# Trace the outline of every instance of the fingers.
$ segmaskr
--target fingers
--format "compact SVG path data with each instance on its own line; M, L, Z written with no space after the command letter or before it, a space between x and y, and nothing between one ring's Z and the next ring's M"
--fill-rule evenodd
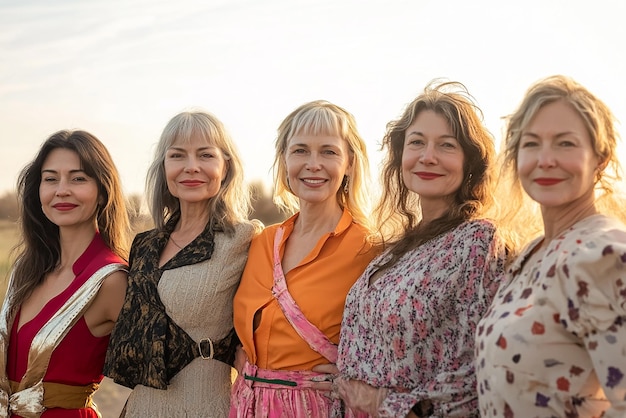
M339 371L335 364L321 364L323 365L318 365L312 368L312 371L322 373L332 374L336 375L339 374Z

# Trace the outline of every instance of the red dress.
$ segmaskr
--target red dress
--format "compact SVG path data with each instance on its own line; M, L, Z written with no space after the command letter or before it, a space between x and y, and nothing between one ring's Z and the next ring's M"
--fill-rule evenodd
M85 283L99 268L112 263L127 264L108 248L97 232L94 238L86 250L73 265L74 281L61 293L49 301L37 315L18 330L19 316L18 312L11 329L7 361L7 373L10 380L19 382L26 371L29 352L32 340L41 328L81 285ZM109 336L99 337L93 336L88 328L83 315L76 323L53 352L43 381L79 386L100 382L103 378L102 372ZM97 412L90 408L68 410L60 408L53 408L45 411L41 416L47 418L98 418Z

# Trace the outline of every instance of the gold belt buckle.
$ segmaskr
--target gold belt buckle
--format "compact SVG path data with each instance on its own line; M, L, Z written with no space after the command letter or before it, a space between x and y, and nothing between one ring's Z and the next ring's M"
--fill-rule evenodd
M206 360L208 359L212 359L214 356L214 348L212 340L209 338L203 338L198 342L198 346L199 352L201 357ZM203 352L202 343L205 343L203 342L208 342L209 346L209 354L207 357Z

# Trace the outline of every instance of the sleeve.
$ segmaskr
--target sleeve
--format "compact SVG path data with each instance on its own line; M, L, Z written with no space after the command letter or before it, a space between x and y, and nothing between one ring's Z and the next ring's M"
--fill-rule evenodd
M610 410L605 413L607 417L626 417L626 235L626 231L612 230L585 242L566 259L559 272L563 289L567 298L567 311L561 313L561 321L568 330L572 331L581 338L594 367L598 379L611 406Z
M456 298L458 302L451 311L456 315L445 322L449 327L450 340L439 342L450 346L445 349L457 358L447 359L447 367L425 386L429 389L424 391L424 384L420 388L406 393L390 390L379 410L379 417L394 417L406 415L417 402L424 400L432 402L434 416L451 416L478 417L474 352L475 331L480 320L487 311L496 292L505 269L506 254L505 245L490 222L481 221L468 224L467 230L459 234L457 243L452 244L464 249L457 253L459 270Z

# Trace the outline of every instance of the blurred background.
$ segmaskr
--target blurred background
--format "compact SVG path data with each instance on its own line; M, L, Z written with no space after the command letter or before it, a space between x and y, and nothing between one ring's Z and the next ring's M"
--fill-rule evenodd
M119 169L130 203L136 232L151 226L142 208L145 175L160 134L167 121L178 112L195 107L205 108L223 121L233 136L244 159L246 179L257 197L254 216L269 224L283 219L271 203L270 174L276 128L286 115L305 101L327 99L353 112L367 145L374 173L371 190L376 193L378 166L382 156L378 148L387 122L397 116L431 79L442 78L464 82L483 111L485 122L499 144L505 117L515 109L530 83L557 72L574 77L607 103L619 119L626 118L626 24L626 2L619 0L473 0L182 0L174 2L158 0L5 0L0 3L0 250L0 300L3 296L11 249L17 241L15 187L17 175L49 135L57 130L77 128L90 131L107 145ZM128 391L106 381L96 398L105 418L117 417Z

